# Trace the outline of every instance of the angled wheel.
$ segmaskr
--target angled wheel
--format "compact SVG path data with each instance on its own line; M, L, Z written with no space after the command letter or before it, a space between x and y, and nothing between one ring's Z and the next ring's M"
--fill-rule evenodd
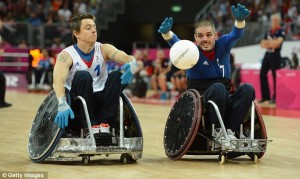
M125 134L125 137L142 137L142 130L140 125L139 120L136 113L134 108L128 97L123 93L121 95L124 105L124 128L126 125L126 129L124 129Z
M188 150L193 143L198 130L200 121L201 99L191 90L187 90L178 98L176 102L173 106L169 114L166 124L164 132L164 146L166 155L171 159L178 159L182 157Z
M38 110L32 125L29 136L28 145L28 150L30 159L34 162L41 162L45 160L49 155L51 155L59 140L64 133L64 130L61 130L54 121L55 117L57 113L58 100L57 99L54 91L51 91L41 104Z

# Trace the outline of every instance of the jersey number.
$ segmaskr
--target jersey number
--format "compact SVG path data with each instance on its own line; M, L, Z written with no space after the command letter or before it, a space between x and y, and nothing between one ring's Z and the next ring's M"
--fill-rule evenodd
M222 73L223 76L221 77L224 77L224 65L221 65L219 66L223 74Z
M94 70L95 71L96 71L98 77L100 74L100 65L97 65Z

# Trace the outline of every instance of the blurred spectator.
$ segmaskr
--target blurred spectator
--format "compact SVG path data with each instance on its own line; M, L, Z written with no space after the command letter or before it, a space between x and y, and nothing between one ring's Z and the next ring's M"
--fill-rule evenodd
M29 53L29 66L27 76L28 84L28 89L31 90L47 90L51 89L52 85L52 76L53 68L55 61L55 57L51 56L50 57L50 52L46 49L41 49L43 50L37 49L31 49Z
M73 7L73 12L74 14L78 14L87 13L87 5L85 1L83 0L74 0Z
M29 25L37 26L42 25L42 20L39 16L38 17L36 12L32 12L31 11L30 16L27 20L27 23L31 24Z
M27 41L23 38L22 38L19 43L18 46L18 48L27 48L28 46L28 45Z
M294 69L299 69L299 59L297 55L297 53L293 52L292 54L293 68Z
M179 92L179 94L185 91L186 89L186 81L185 72L186 71L179 69L171 63L171 60L169 63L169 70L167 74L166 73L167 79L167 81L171 83L172 84L170 89L172 90L170 91L175 91Z
M37 79L39 79L39 84L37 84L38 89L42 89L47 90L52 86L52 82L53 82L52 78L54 63L54 58L49 55L49 51L46 49L42 49L41 51L42 55L38 63L37 69L36 71Z
M134 54L134 56L136 59L138 66L136 72L136 74L140 73L143 69L144 66L143 61L143 56L142 51L137 49Z
M0 73L0 108L9 107L13 105L11 104L6 102L5 100L6 84L6 80L3 72L1 70Z
M148 78L152 78L151 77L153 73L154 68L153 63L153 59L149 59L149 53L148 49L143 49L142 52L143 56L144 68L147 73Z
M165 100L168 98L167 89L167 81L166 74L167 74L169 70L168 65L169 67L169 59L166 58L165 53L162 49L158 49L156 53L156 58L154 64L154 69L153 73L151 77L151 85L154 92L153 96L156 97L160 96L159 97L160 99ZM160 88L160 93L159 91Z
M67 0L65 3L64 1L63 8L60 8L58 11L58 15L63 26L64 25L68 24L69 21L71 16L72 16L72 13L68 6Z
M57 36L53 38L53 45L52 43L51 48L61 48L61 49L66 47L66 45L61 41L61 37Z
M258 102L262 103L270 100L270 103L275 103L276 101L276 70L280 68L281 62L281 50L283 42L285 38L285 32L280 25L281 19L280 13L276 13L271 16L271 25L270 29L265 35L264 39L261 40L260 45L262 48L266 49L266 51L263 59L262 64L260 71L260 79L261 93L262 99ZM274 93L271 98L267 74L271 69L273 80L273 88Z
M59 12L58 11L62 5L63 4L63 0L51 0L52 4L51 2L52 8L51 10L55 12Z
M147 74L144 69L143 59L143 55L142 51L137 49L134 53L134 56L137 62L138 66L135 74L131 84L130 83L130 87L132 94L133 95L138 97L141 98L146 96L147 88L148 90L147 84L144 78L147 78Z

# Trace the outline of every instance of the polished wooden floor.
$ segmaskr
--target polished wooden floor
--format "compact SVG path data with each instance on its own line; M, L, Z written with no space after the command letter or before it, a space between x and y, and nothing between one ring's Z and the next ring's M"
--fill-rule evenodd
M137 161L137 163L124 165L119 162L120 155L112 155L108 157L103 156L91 158L91 164L87 166L82 165L81 161L34 163L29 159L27 149L27 143L29 131L38 108L47 94L37 94L13 91L8 91L6 95L7 101L13 103L13 107L0 109L0 170L1 174L8 171L13 172L48 172L48 178L62 179L69 178L151 178L228 178L243 178L247 179L260 178L285 178L300 178L300 117L282 117L270 115L264 115L264 120L267 130L269 139L274 141L268 145L267 151L264 156L258 163L252 164L247 157L243 157L228 161L224 165L219 164L218 160L216 155L210 156L185 156L180 160L175 161L168 159L164 152L163 143L163 134L165 123L171 107L170 104L161 105L145 104L137 102L132 102L135 108L140 121L143 132L144 145L143 158Z

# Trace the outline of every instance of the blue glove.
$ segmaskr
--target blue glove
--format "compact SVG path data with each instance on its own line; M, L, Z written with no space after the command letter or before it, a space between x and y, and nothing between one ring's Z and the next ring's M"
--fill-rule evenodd
M71 119L74 119L74 114L72 110L66 101L66 97L64 97L59 99L58 112L55 118L54 122L57 123L58 127L62 129L63 129L68 126L68 123L69 115Z
M124 84L129 84L131 81L137 69L138 65L135 59L134 60L128 63L127 63L121 67L121 71L122 70L124 71L121 77L121 84L126 85Z
M158 30L159 33L166 34L171 30L173 22L173 18L171 17L169 18L165 18L165 19L162 23Z
M244 21L246 18L247 17L249 16L250 12L246 7L240 4L238 4L236 9L234 5L232 5L231 10L233 15L237 21Z

